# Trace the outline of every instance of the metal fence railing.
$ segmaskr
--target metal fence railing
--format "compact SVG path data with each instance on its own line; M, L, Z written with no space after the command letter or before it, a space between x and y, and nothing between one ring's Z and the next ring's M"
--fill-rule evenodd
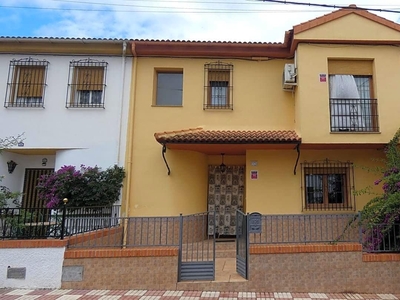
M369 229L363 230L363 245L364 251L375 253L382 252L400 252L400 223L396 223L396 224L389 226L386 224L380 224L372 225Z
M71 207L64 207L58 210L43 208L0 208L0 239L22 239L45 238L62 238L75 234L115 226L114 220L120 213L120 205L103 207L81 207L77 208Z
M207 213L183 216L159 217L120 217L120 205L104 207L65 208L60 210L55 210L44 208L0 208L0 240L8 239L69 238L68 248L89 248L112 247L116 248L154 246L180 246L182 250L182 261L188 260L192 255L197 259L198 255L210 257L213 241L209 236L210 228L215 225L215 220ZM259 230L255 233L248 233L249 244L272 244L339 243L345 242L362 243L363 251L375 253L400 252L400 224L391 225L379 224L363 228L360 222L360 214L298 214L294 215L262 215Z
M88 248L111 247L117 248L128 247L161 246L178 246L179 242L179 227L180 222L179 217L117 217L107 218L93 218L92 222L112 224L111 226L105 227L101 230L83 232L76 234L69 240L68 248Z
M261 233L251 233L249 239L250 244L281 244L294 243L349 242L360 242L360 233L357 220L358 215L350 214L303 214L301 215L263 215L261 218Z

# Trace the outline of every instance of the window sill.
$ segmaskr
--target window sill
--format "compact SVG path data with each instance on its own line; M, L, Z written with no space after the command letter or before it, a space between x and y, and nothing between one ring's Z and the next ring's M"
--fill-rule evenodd
M69 108L74 109L105 109L105 106L66 106L67 109L71 109Z
M25 106L9 105L5 105L4 107L8 109L43 109L45 108L44 105L40 106Z
M184 106L182 105L157 105L153 104L153 105L150 106L153 107L162 107L177 108L181 108Z
M205 108L202 110L206 111L219 112L232 112L233 110L233 108Z
M317 212L315 213L322 212L354 212L355 210L355 208L349 207L341 207L343 208L338 207L332 208L334 207L316 207L310 208L312 207L307 207L302 209L304 210L302 211L311 212Z
M330 131L330 134L381 134L381 132L379 131Z

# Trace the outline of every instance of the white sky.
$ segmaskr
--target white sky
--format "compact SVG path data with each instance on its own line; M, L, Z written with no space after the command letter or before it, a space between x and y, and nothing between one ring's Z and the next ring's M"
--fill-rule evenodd
M117 38L148 39L169 39L215 41L283 42L284 32L298 24L330 12L334 9L305 6L267 3L253 0L99 0L2 0L0 4L0 36L30 36ZM342 0L291 0L297 2L339 5L355 4L360 7L380 9L388 9L400 12L400 0L381 0L378 5L376 0L354 0L350 2ZM395 22L400 22L400 13L375 13Z

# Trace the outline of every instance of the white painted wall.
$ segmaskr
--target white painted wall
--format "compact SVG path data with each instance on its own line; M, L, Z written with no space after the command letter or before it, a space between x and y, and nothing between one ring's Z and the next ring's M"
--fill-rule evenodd
M0 249L0 288L60 288L61 286L62 267L65 248L61 247L62 248L24 248ZM26 279L7 279L7 267L16 268L26 268Z
M3 176L2 181L0 184L7 187L12 191L23 191L24 177L26 168L55 168L55 155L24 155L12 153L5 151L0 155L0 164L2 164L2 169L4 173L0 173L0 176ZM7 161L12 160L18 164L12 174L7 173ZM42 158L47 158L47 162L46 166L42 166ZM15 207L11 200L9 203L9 207Z
M44 102L45 108L6 108L0 104L0 138L24 133L24 149L64 149L57 151L55 156L51 158L46 156L49 160L47 167L53 167L57 169L64 165L74 165L79 167L81 164L106 168L115 164L124 165L130 92L132 65L132 58L119 56L35 55L28 54L0 54L0 101L5 101L9 64L12 59L21 59L31 57L36 59L49 61ZM89 58L108 62L105 93L105 108L65 108L68 85L69 63L73 60L87 59ZM41 159L45 156L22 155L4 152L0 156L0 175L6 175L2 184L7 186L13 190L22 190L24 168L33 167L37 161L41 164ZM13 174L8 174L6 162L11 159L19 163Z

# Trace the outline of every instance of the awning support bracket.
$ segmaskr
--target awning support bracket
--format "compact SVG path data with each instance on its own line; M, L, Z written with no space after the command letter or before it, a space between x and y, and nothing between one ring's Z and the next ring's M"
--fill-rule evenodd
M296 175L296 171L297 169L298 163L300 156L300 143L298 143L295 148L297 152L297 157L296 162L294 168L294 175Z
M167 150L166 144L163 144L162 151L162 156L168 171L167 173L169 176L171 172L168 164L165 157L165 154Z

